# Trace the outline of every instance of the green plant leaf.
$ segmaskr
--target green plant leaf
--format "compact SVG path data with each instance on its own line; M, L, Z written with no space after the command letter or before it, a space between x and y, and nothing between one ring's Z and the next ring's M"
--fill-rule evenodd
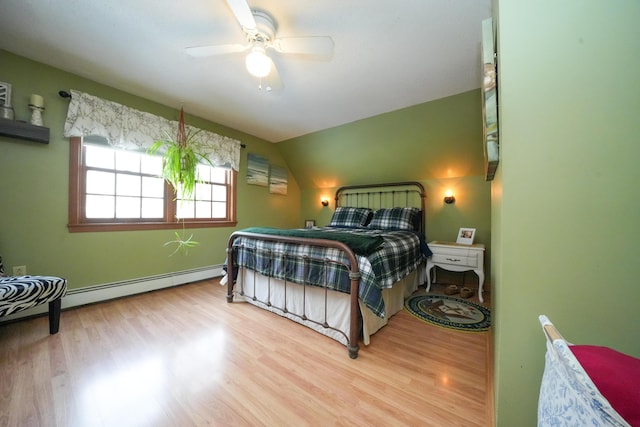
M204 153L207 146L197 137L201 130L193 130L185 131L184 118L184 113L181 108L178 135L174 138L165 132L165 138L155 141L147 151L151 154L162 154L162 178L172 185L175 196L180 188L184 200L193 200L195 193L196 184L200 182L197 175L197 168L200 163L207 163L214 166ZM187 254L189 249L200 244L192 239L193 235L186 239L184 237L184 219L183 221L183 235L175 233L176 239L166 243L164 246L176 244L177 248L170 256L178 252Z
M163 246L164 247L174 244L177 245L176 249L168 256L172 256L180 251L184 256L188 254L189 249L199 245L199 242L193 240L193 233L186 239L177 232L175 232L176 239L165 243Z

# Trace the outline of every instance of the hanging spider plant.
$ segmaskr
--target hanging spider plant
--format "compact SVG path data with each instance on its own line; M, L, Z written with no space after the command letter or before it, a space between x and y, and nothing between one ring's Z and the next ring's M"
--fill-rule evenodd
M184 237L184 227L182 236L177 231L175 234L176 239L171 241L166 242L163 246L168 246L173 244L177 244L176 249L168 256L172 256L180 251L183 255L187 255L190 248L197 246L199 242L193 240L193 233L186 239Z
M193 199L196 183L198 182L197 171L198 164L205 162L211 164L207 157L202 153L205 146L197 137L200 132L200 130L194 132L185 130L184 115L183 109L181 109L178 127L177 138L173 139L170 135L166 134L164 139L157 140L147 151L151 154L162 153L163 164L162 173L162 177L172 185L175 194L180 188L183 200L189 200Z
M166 134L164 139L157 140L147 151L151 154L162 153L162 177L173 186L174 193L177 197L179 189L181 194L181 202L193 200L198 179L197 172L198 164L205 162L211 164L209 160L203 153L204 144L197 137L200 131L185 131L184 112L181 107L177 138L173 139L170 135ZM178 244L177 248L170 256L178 252L187 254L189 249L199 244L199 242L194 241L192 235L185 239L184 218L182 235L175 231L176 240L169 241L163 245Z

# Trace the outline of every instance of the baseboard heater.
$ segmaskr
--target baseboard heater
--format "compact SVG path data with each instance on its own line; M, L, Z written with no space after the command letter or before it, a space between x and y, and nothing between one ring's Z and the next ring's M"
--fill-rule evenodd
M167 288L222 276L223 270L223 265L214 265L181 271L109 283L90 286L68 290L66 296L62 298L62 308L65 309L109 300L151 291ZM48 304L43 304L32 308L0 318L0 323L13 320L48 313Z

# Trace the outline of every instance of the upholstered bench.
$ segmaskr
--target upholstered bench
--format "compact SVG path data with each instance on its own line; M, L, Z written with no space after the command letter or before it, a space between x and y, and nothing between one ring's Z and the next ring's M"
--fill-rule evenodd
M67 288L67 283L66 279L60 277L46 276L11 276L7 277L0 277L0 317L30 308L45 303L49 303L49 324L50 334L58 333L61 308L61 299L66 294Z

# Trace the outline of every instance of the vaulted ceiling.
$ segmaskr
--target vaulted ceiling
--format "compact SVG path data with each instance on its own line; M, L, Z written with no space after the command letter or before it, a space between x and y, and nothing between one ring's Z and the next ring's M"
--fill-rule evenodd
M2 0L0 15L0 48L177 109L181 106L189 113L273 142L277 142L387 112L460 93L480 87L480 55L481 21L491 16L491 0L371 0L364 2L337 0L249 0L249 7L269 12L277 23L277 37L306 36L330 36L334 43L333 55L328 59L271 53L284 87L279 90L268 91L259 89L259 80L247 72L244 61L245 53L197 58L185 54L185 47L214 44L245 43L247 39L226 0L138 0L125 2L73 0L40 1L32 0Z

